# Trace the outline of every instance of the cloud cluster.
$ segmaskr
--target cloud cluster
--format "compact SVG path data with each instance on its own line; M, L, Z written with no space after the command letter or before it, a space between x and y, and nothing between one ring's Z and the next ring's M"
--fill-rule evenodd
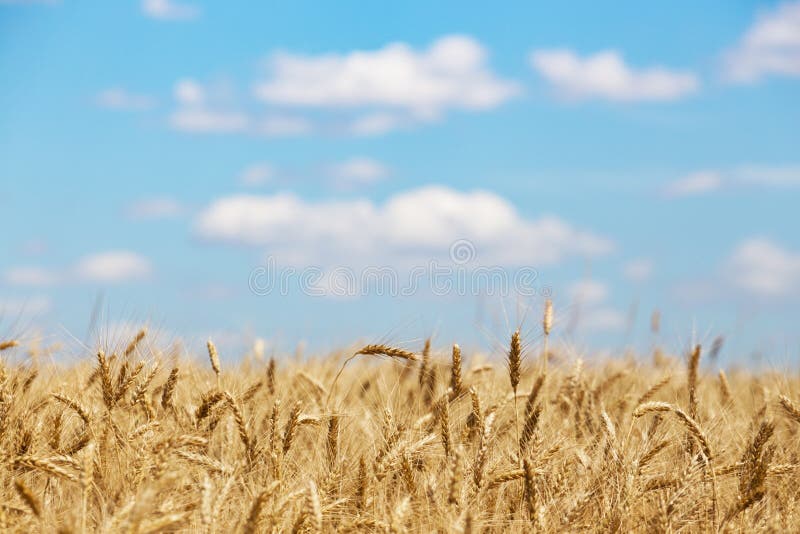
M740 40L739 44L725 55L725 72L730 80L740 82L752 82L769 75L778 75L800 77L800 1L782 3L772 10L761 14Z
M169 125L178 130L197 133L244 133L274 137L297 136L308 134L374 136L437 120L454 110L481 111L496 108L523 91L519 82L501 77L491 69L485 45L467 35L444 35L425 48L416 48L404 42L394 42L377 49L311 55L277 51L268 58L265 76L252 85L252 97L264 107L261 112L252 111L256 102L236 103L216 101L196 80L179 80L175 88L176 109L170 114ZM602 50L582 56L570 48L532 50L529 60L534 70L551 86L557 96L567 100L607 100L619 102L674 101L697 92L702 82L693 72L660 66L634 67L616 50ZM753 81L767 75L800 76L800 1L786 2L759 16L734 48L725 53L725 75L735 81ZM196 7L171 0L141 0L144 14L159 19L191 19L200 13ZM113 87L97 96L98 105L113 109L143 110L153 106L154 100Z
M480 43L468 36L453 35L439 38L425 50L417 51L404 43L392 43L379 50L309 56L282 53L274 54L270 61L270 77L256 86L255 91L257 97L268 103L276 105L331 109L346 108L369 108L408 114L415 118L424 119L440 116L450 109L481 110L495 108L519 92L516 83L498 78L488 67L485 50Z
M246 133L271 137L296 136L311 133L314 129L312 122L306 118L280 113L275 113L259 116L244 111L232 97L230 89L226 86L209 88L192 79L181 79L174 84L173 93L177 108L170 114L169 123L173 129L191 133Z
M606 99L616 101L645 101L674 100L698 91L700 84L695 75L689 72L671 70L660 66L641 69L636 69L628 65L617 51L609 50L599 52L582 58L569 49L534 50L530 59L532 66L553 88L559 96L571 100Z
M437 120L451 110L483 111L497 107L520 92L518 83L497 77L490 69L485 48L472 37L453 35L435 40L427 49L417 50L405 43L391 43L380 49L308 56L285 52L273 54L268 63L268 76L254 85L253 96L268 110L263 114L249 112L215 101L204 87L194 80L179 80L174 91L177 108L170 117L170 126L183 131L209 133L247 132L255 135L290 136L318 133L365 136L378 135L423 122Z
M169 117L169 125L178 130L197 133L244 133L274 137L299 136L307 134L373 136L438 120L453 110L482 111L496 108L523 91L520 82L498 76L491 68L485 46L467 35L445 35L422 49L398 41L376 49L311 55L277 51L268 58L265 76L252 85L252 96L256 102L221 101L195 80L178 80L174 92L176 107ZM533 69L565 100L607 100L619 102L674 101L699 91L701 82L695 73L658 65L642 67L631 66L618 50L602 50L583 56L568 48L532 50L529 61ZM743 37L740 44L726 54L726 75L735 80L753 80L767 74L800 75L800 2L791 2L761 16ZM145 109L154 105L150 99L116 88L104 92L97 98L100 105L115 109ZM143 11L156 18L189 18L197 14L196 8L166 0L143 0ZM261 111L253 111L257 101L262 107Z
M281 264L298 265L351 265L366 264L389 265L447 257L450 245L461 239L468 239L474 244L480 264L539 266L558 262L569 256L594 256L608 252L613 246L608 239L573 227L555 216L544 216L532 220L522 217L510 202L492 193L484 191L461 192L442 186L429 186L396 194L380 205L366 199L307 201L289 193L262 196L238 195L220 198L210 204L198 217L195 224L195 233L204 240L262 247Z

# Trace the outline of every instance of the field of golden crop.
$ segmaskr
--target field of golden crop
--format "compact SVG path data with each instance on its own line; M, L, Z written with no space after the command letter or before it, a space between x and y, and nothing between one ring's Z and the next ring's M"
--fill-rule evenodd
M512 334L505 354L486 359L449 347L372 345L318 358L237 359L230 355L221 362L211 342L208 359L163 354L143 332L134 339L86 356L83 363L66 366L41 362L13 342L2 343L0 375L0 524L11 532L585 532L632 532L797 531L800 520L800 414L797 376L777 373L716 372L698 348L682 356L599 361L553 346L545 362L541 345Z

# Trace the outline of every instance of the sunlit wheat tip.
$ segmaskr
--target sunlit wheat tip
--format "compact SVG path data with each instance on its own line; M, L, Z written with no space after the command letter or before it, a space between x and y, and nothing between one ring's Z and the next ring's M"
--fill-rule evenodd
M551 332L553 324L553 309L552 300L548 298L545 302L544 308L543 319L543 331L545 336L549 336Z

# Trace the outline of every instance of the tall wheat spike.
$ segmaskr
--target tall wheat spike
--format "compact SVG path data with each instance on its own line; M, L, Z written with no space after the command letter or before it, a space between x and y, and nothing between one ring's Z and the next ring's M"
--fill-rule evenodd
M221 384L221 367L218 352L214 343L209 339L207 342L207 348L210 362L212 369L215 373L217 384L217 389L220 390L222 389Z
M701 347L698 343L693 349L688 360L688 385L689 407L689 415L693 418L697 418L697 403L698 372L701 353Z
M454 344L452 348L451 377L450 386L453 398L460 396L463 389L462 376L462 371L461 350L458 344Z

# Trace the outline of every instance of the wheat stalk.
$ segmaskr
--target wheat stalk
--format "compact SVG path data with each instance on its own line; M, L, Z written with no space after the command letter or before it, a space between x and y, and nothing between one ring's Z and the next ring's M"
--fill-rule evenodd
M549 339L553 324L553 306L551 298L547 298L544 303L544 307L542 324L544 336L543 351L543 368L542 375L546 375L547 371L549 356Z

